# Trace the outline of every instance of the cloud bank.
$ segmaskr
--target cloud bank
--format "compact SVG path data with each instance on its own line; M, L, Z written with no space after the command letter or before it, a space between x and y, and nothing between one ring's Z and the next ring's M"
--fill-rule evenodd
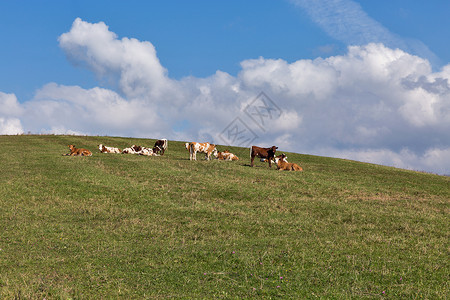
M88 68L103 80L107 80L111 88L96 87L91 89L50 83L39 89L33 99L20 104L14 95L0 92L0 134L14 134L28 131L46 133L75 133L93 135L111 135L205 141L224 143L220 136L230 123L238 117L257 137L253 143L263 146L278 145L281 150L346 158L450 175L450 65L445 66L438 72L433 72L428 60L378 43L349 47L345 55L297 61L289 63L281 59L258 58L241 61L241 71L235 76L219 71L206 78L186 77L180 80L171 79L159 60L155 48L150 42L127 38L119 39L103 22L92 24L76 18L70 31L61 35L58 42L68 59L76 65ZM266 117L265 127L261 127L243 112L262 91L282 112L280 116L272 119Z

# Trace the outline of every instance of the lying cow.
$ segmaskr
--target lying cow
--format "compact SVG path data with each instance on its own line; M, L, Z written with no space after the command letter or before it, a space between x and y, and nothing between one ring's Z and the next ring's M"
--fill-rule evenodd
M154 146L152 150L153 150L154 153L159 153L160 155L164 155L164 153L167 148L168 144L167 139L161 139L156 141Z
M140 146L132 145L131 147L123 149L122 152L122 154L133 154L149 156L159 156L159 154L154 153L152 148L149 148Z
M271 169L271 164L275 157L275 153L277 148L279 147L273 146L269 148L262 148L257 146L253 146L250 148L251 166L252 168L254 164L254 159L257 155L257 157L267 159L267 160Z
M218 152L216 149L213 154L217 159L221 160L230 161L235 161L240 159L235 155L227 150L226 150L222 152Z
M86 149L82 148L77 148L73 145L68 145L70 152L64 155L69 156L92 156L92 152Z
M298 165L294 163L288 163L283 159L286 157L285 154L282 154L280 159L278 160L277 165L277 169L281 171L283 170L292 171L303 171L303 169Z
M138 152L135 153L139 155L152 156L159 156L159 154L155 153L154 152L152 148L142 147L141 148Z
M122 150L122 154L136 154L136 150L135 152L134 149L130 147L129 148L125 148Z
M283 155L279 155L275 157L272 161L272 163L273 163L277 164L279 159L281 159L281 156ZM260 161L263 162L267 162L269 161L265 158L261 158ZM288 162L287 157L286 155L283 159L286 162Z
M132 146L128 148L124 148L122 151L122 154L136 154L143 148L140 146L132 145Z
M205 143L192 142L190 143L186 143L185 146L187 150L188 148L190 155L190 160L196 160L196 153L199 152L205 153L205 158L206 160L210 160L211 154L214 152L215 148L215 144Z
M118 148L112 147L108 147L102 144L100 144L99 147L99 151L102 153L121 153L122 151Z

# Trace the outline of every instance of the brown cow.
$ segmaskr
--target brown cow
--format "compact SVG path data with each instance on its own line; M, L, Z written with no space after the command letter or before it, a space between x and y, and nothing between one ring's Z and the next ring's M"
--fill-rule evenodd
M70 149L70 153L64 155L69 156L92 156L92 152L86 149L82 148L77 148L73 145L68 145L69 149Z
M278 160L277 165L277 169L280 171L284 170L291 171L303 171L303 169L298 165L294 163L288 163L283 159L286 157L285 154L282 154L281 157L282 158Z
M250 148L251 166L252 168L254 164L254 159L257 155L260 158L266 158L268 161L270 169L271 167L272 160L274 160L276 150L279 147L273 146L269 148L262 148L257 146L253 146Z

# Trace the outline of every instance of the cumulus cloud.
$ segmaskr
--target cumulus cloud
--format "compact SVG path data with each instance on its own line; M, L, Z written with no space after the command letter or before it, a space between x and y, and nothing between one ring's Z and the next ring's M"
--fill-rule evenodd
M31 100L20 104L14 96L0 93L0 102L5 109L0 110L0 129L9 134L26 130L48 133L71 133L128 136L206 141L224 143L220 135L233 120L240 120L255 137L254 143L263 146L277 144L281 150L341 157L445 174L450 173L449 159L450 147L450 94L449 90L450 65L434 73L428 60L399 49L392 49L380 43L349 47L346 54L311 60L300 60L290 63L280 59L266 59L262 57L241 61L241 70L235 77L219 70L207 78L186 77L179 80L171 79L159 60L154 46L149 42L126 38L119 39L104 23L92 24L77 18L70 31L61 35L59 39L60 45L69 59L88 68L101 78L110 81L113 88L85 88L50 83L42 87ZM262 91L281 112L275 115L269 113L271 108L259 103L255 108L265 119L264 127L256 123L246 111L249 105L256 105L255 99Z
M23 110L15 95L13 94L8 94L1 92L0 93L0 106L1 108L0 112L0 116L20 116L23 112Z
M167 76L167 70L161 65L156 53L155 47L149 42L142 42L132 38L123 38L119 40L116 34L110 31L107 25L103 22L92 24L77 18L74 22L70 31L61 35L59 39L60 46L71 61L77 64L85 65L101 77L108 77L112 82L117 83L121 91L128 97L136 97L144 95L150 95L156 98L166 89L170 88L171 81Z
M23 129L20 120L16 118L7 118L0 117L0 135L8 135L21 134L23 133Z
M7 94L0 91L0 135L4 135L19 134L23 133L23 128L21 122L19 118L22 114L23 110L15 95L13 94Z

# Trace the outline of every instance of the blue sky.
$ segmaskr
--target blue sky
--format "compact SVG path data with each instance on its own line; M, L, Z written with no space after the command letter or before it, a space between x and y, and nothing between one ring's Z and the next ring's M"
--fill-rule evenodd
M445 174L450 174L450 50L450 0L421 1L394 0L384 1L357 0L209 1L0 1L0 70L0 134L11 134L23 132L116 135L184 140L207 140L221 143L220 134L237 116L257 133L257 144L277 144L286 151L341 157ZM263 91L285 114L273 121L271 131L262 131L243 114L243 108L250 103ZM69 116L83 120L83 126L71 123ZM134 126L136 119L142 120L138 129ZM108 123L109 118L117 120L115 125Z
M120 37L131 37L152 42L155 46L162 64L169 70L169 76L176 78L192 75L201 77L209 76L219 69L234 75L240 70L240 61L261 56L267 58L281 58L289 62L301 59L310 59L320 56L330 56L344 53L348 43L329 35L309 17L306 11L288 1L246 1L246 6L240 1L33 1L4 1L0 2L0 23L2 42L0 53L1 72L0 77L0 91L17 93L20 102L31 98L36 89L49 82L56 82L90 87L100 84L89 71L75 67L68 61L58 45L57 37L69 29L75 18L79 17L88 22L104 22ZM443 0L423 1L394 0L384 1L367 1L356 1L368 15L401 39L414 39L423 42L438 58L436 68L450 61L449 45L450 41L450 1Z

